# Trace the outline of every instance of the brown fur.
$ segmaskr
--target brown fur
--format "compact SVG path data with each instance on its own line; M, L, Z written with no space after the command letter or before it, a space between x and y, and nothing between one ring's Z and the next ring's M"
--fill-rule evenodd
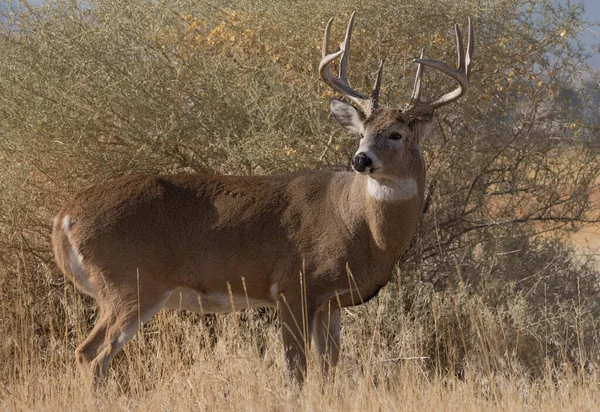
M375 295L388 281L395 263L407 244L418 223L422 205L424 180L422 159L415 157L413 171L418 175L419 193L414 199L387 205L370 199L365 191L367 177L350 173L314 172L258 177L238 177L191 175L166 176L144 175L125 176L83 191L58 214L53 233L53 244L58 267L83 290L69 263L71 244L62 223L65 216L70 216L70 238L81 255L89 284L93 285L101 311L100 320L89 339L78 348L78 359L85 369L90 363L96 374L105 373L109 360L120 347L114 342L129 328L136 329L137 313L138 275L142 315L154 312L169 292L182 287L192 289L202 296L217 293L227 295L229 286L234 295L244 296L243 276L250 300L280 306L283 320L294 326L291 316L302 319L302 301L299 273L304 270L308 313L311 321L338 294L342 306L357 304ZM286 345L294 347L294 336L303 332L292 326L291 331L284 328ZM358 289L350 293L347 268L351 271ZM296 375L300 380L304 362L296 353L292 358L301 365ZM271 295L271 285L277 285L277 299Z

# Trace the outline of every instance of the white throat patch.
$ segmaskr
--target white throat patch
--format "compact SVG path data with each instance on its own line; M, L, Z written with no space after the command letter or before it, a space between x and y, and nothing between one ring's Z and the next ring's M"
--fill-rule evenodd
M380 181L373 178L369 177L367 187L368 194L376 200L383 201L393 202L411 199L416 196L418 190L416 180L411 177L392 180L384 180Z

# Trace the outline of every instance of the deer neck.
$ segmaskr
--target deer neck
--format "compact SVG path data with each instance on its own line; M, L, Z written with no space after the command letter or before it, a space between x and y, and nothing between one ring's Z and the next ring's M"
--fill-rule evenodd
M368 232L370 252L390 262L395 263L409 243L412 236L418 225L422 211L424 198L425 176L424 166L421 161L417 163L410 173L387 179L375 179L367 175L354 175L349 190L348 203L342 212L347 225L352 228L358 229L359 225Z

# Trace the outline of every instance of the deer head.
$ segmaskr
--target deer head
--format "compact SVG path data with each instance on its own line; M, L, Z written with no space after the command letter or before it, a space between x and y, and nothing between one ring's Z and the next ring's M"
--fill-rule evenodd
M422 51L420 58L415 60L417 71L410 102L406 107L400 108L379 107L379 97L384 61L380 63L372 93L367 97L353 89L348 83L348 63L352 30L355 13L353 13L349 21L345 38L338 51L328 54L330 29L334 18L331 18L326 25L319 69L322 79L333 89L352 101L352 105L337 99L331 99L330 109L337 120L349 131L360 136L360 145L352 160L352 167L356 172L369 175L376 180L392 179L402 175L405 157L413 155L415 151L419 152L419 146L433 119L435 110L462 97L468 89L471 70L471 58L473 51L473 30L470 17L468 21L469 33L466 54L464 49L462 35L457 24L455 28L458 54L458 68L453 68L442 62L424 57ZM440 71L454 79L458 84L457 88L431 101L423 101L421 97L423 66L428 66ZM335 78L330 64L340 56L339 75Z

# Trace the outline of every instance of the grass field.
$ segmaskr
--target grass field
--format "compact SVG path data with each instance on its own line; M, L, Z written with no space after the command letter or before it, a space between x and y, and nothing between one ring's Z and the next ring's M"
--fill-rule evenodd
M550 348L552 341L548 335L535 338L530 334L535 328L516 300L502 310L492 311L479 299L468 297L462 287L442 296L423 290L428 307L405 312L401 287L390 285L376 299L365 305L344 311L341 360L333 382L322 382L313 354L310 359L308 379L303 389L290 383L285 367L278 324L272 313L244 312L210 318L179 312L161 312L112 362L107 381L93 391L75 368L74 346L85 337L93 314L81 295L65 284L62 298L37 302L37 307L45 306L44 314L32 312L26 284L29 274L22 272L20 299L0 302L0 317L10 321L1 325L3 336L0 352L0 410L75 410L255 410L259 411L318 410L345 411L373 410L388 411L406 410L467 411L496 410L597 410L600 400L600 376L595 363L596 349L584 347L584 335L594 329L574 316L573 323L579 344L579 359L573 359L566 346ZM554 357L549 354L534 365L535 353L543 350L566 350ZM47 272L48 291L63 288ZM49 320L46 333L40 333L40 316ZM511 320L523 318L517 329ZM65 324L51 323L64 316ZM41 267L38 275L45 275Z

